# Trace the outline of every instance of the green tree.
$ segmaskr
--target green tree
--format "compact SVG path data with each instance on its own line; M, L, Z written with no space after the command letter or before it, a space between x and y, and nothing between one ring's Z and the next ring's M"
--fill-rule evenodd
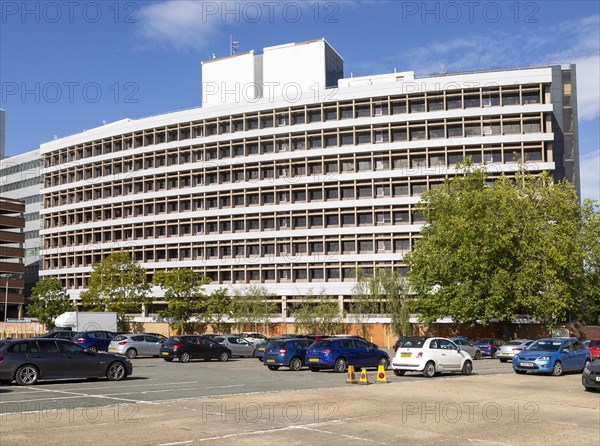
M583 204L582 215L583 213L583 244L585 248L585 283L583 287L584 291L582 296L583 302L582 307L583 321L588 324L595 325L600 325L600 217L600 208L599 203L591 200L585 200Z
M344 314L340 314L339 305L337 299L333 299L325 294L323 289L318 296L314 296L310 291L300 305L294 310L292 315L296 323L297 329L316 334L340 334L344 329Z
M232 317L236 325L239 330L257 330L258 325L262 325L265 332L267 331L267 326L270 322L274 314L279 312L277 304L271 301L277 298L275 294L269 292L265 287L252 285L245 288L238 290L233 294L231 302L231 309Z
M38 281L33 287L29 305L27 307L27 313L38 318L39 323L43 324L49 331L54 327L54 319L62 313L75 310L75 306L62 286L60 280L56 277L47 276Z
M151 303L150 292L150 286L147 282L145 269L132 259L129 253L121 251L112 253L100 262L93 265L93 270L90 276L88 290L81 294L82 304L93 311L108 311L117 313L117 321L119 330L129 330L129 320L128 313L142 312L142 305Z
M356 269L356 282L352 292L352 299L350 305L350 312L352 321L359 326L362 337L367 338L371 327L368 319L374 314L381 313L384 305L384 297L383 290L380 283L376 278L376 271L373 271L373 275L369 275L363 269Z
M204 320L206 324L211 324L215 332L225 334L231 332L231 325L224 320L231 315L231 298L229 297L227 289L219 289L210 294L207 299L205 312L204 315Z
M521 171L514 181L502 175L493 182L484 169L474 168L468 160L461 166L462 174L445 181L442 185L423 194L420 203L426 222L411 254L407 256L411 289L415 294L416 309L425 322L432 322L441 317L448 316L459 322L467 324L488 324L493 317L503 323L511 322L518 314L524 314L549 324L580 316L587 275L584 266L586 256L584 211L572 186L566 180L554 183L546 172L534 177Z
M164 291L164 299L167 303L167 307L158 313L163 317L168 318L172 321L171 326L182 334L191 329L194 324L190 320L191 318L204 310L207 304L207 297L203 292L203 286L210 283L210 279L188 268L178 268L165 271L156 271L153 276L153 284L161 287Z

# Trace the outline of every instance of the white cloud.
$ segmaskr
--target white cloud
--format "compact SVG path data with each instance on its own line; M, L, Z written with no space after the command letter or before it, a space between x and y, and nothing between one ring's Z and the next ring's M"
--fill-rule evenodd
M588 198L600 201L600 149L596 150L580 156L580 176L581 194L582 200Z
M600 56L596 55L578 59L575 59L577 76L577 88L578 112L580 120L592 120L597 119L600 115Z

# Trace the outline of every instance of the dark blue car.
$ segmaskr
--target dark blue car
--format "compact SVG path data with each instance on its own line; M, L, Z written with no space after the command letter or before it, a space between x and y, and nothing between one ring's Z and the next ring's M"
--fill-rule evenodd
M288 367L294 371L299 371L305 364L305 358L308 348L313 342L311 339L285 339L287 340L273 341L269 342L264 353L263 363L271 370L278 370L281 366Z
M479 348L483 357L488 356L495 360L496 356L496 353L504 343L502 340L495 338L484 338L478 340L474 343L475 347Z
M559 376L566 371L577 371L582 372L587 365L591 363L591 357L589 349L586 348L584 344L575 338L547 338L537 340L524 351L516 355L513 359L513 368L516 373L523 374L528 372L535 373L544 373Z
M108 351L108 348L111 341L116 335L122 333L107 331L87 331L83 332L78 332L73 335L72 341L85 348L94 351Z
M351 365L358 369L365 367L376 367L382 364L386 369L390 361L386 352L374 347L361 339L351 338L327 338L314 342L310 347L306 355L305 360L311 371L316 372L322 369L332 369L336 372L342 373L346 372L349 365Z

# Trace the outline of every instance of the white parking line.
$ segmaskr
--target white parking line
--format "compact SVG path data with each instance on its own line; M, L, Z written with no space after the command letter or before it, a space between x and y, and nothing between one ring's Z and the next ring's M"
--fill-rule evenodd
M136 384L128 385L126 380L120 383L128 388L137 387L160 386L186 385L189 384L199 384L200 381L187 382L183 382L146 384ZM53 391L53 389L47 389L39 387L45 383L41 382L35 388L29 387L24 387L14 386L11 390L20 393L18 394L36 393L42 390L48 390ZM68 388L67 391L79 391L98 390L114 388L115 382L111 382L106 385L102 386L79 388Z
M121 398L115 398L103 395L92 395L83 393L63 391L44 389L36 389L45 392L54 392L56 393L70 395L82 397L96 398L130 402L142 404L153 404L150 402L141 400L137 400Z
M209 386L202 386L186 388L170 389L150 390L146 391L132 392L126 392L112 393L106 394L111 396L118 395L144 394L154 393L167 392L189 390L196 390L209 389L224 388L245 387L245 384L237 384L233 385Z
M160 444L159 446L174 446L184 444L188 444L196 442L203 442L221 440L253 435L270 434L268 433L279 432L295 429L305 429L317 426L336 424L342 424L346 421L352 418L347 419L333 420L325 422L311 423L303 425L294 425L254 431L237 433L192 440ZM345 436L355 439L364 441L366 439L355 437ZM321 431L324 432L331 433L326 431ZM335 435L339 435L336 432Z

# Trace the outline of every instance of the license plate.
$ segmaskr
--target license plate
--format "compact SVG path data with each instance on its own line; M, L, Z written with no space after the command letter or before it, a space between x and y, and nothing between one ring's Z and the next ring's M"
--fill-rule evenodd
M401 353L401 358L409 358L411 357L411 353Z
M534 365L533 363L529 362L522 362L518 365L521 367L530 368L528 367L533 367Z
M269 363L273 363L276 361L273 359L268 359L267 362Z
M263 351L266 349L264 348L258 348L259 351Z
M500 356L510 356L510 353L501 353Z
M600 382L600 377L596 377L595 380L598 382Z
M116 348L109 348L110 353L111 352L116 351Z
M309 358L309 362L319 362L319 359L317 358Z
M167 352L162 352L163 357L164 356L168 356L170 354Z

